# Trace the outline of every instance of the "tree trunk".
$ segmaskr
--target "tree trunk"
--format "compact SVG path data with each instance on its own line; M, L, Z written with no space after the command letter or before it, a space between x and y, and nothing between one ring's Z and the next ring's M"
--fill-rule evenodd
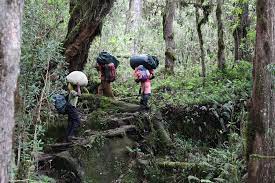
M0 158L0 183L7 183L9 180L9 173L11 165L12 145L12 137L14 125L14 97L17 83L17 79L19 72L20 51L21 31L21 20L22 16L23 0L11 1L4 0L0 0L0 102Z
M142 17L142 0L129 0L129 8L127 16L126 31L124 32L128 33L132 32L134 36L133 41L133 45L131 48L131 53L133 54L137 54L138 52L139 44L138 46L139 38L138 40L139 34L139 28L141 23Z
M249 170L248 183L271 183L275 182L275 129L275 78L274 74L275 56L275 0L257 0L257 15L256 38L256 42L255 57L253 65L253 82L252 105L250 116L252 120L251 122L249 151L251 152L249 159Z
M175 55L175 45L173 29L173 24L175 13L176 5L176 1L174 0L166 0L166 7L165 12L163 16L163 31L166 48L165 55L165 69L167 73L173 74L174 72L174 66L176 58Z
M223 38L224 32L223 28L222 15L222 0L217 0L216 17L217 17L218 29L218 55L217 53L218 61L218 69L220 70L224 70L225 68L225 56L224 51L225 47Z
M202 77L205 78L206 76L205 56L204 48L203 46L204 42L203 41L203 37L201 29L203 24L207 23L211 8L209 7L211 6L199 6L201 7L195 6L196 10L196 19L197 31L199 40L201 55L202 73ZM204 17L200 20L199 8L201 8L203 9L203 13ZM201 4L205 3L204 2L204 0L201 0Z
M246 40L247 34L247 29L249 26L249 8L248 10L249 5L249 1L246 1L238 3L238 8L239 6L242 10L242 12L239 16L239 24L235 29L233 33L235 48L234 54L235 56L235 61L237 62L243 59L249 59L247 54L245 52L244 48L241 48L241 44Z
M87 61L88 53L90 46L90 44L96 36L100 34L102 22L103 18L108 14L113 5L115 0L70 0L70 19L68 25L68 32L65 40L64 41L64 53L66 61L69 63L69 71L79 70L83 70L85 65Z

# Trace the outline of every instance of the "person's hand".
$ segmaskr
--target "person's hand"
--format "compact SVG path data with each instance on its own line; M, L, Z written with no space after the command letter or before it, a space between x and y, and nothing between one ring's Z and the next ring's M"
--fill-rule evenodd
M72 90L71 89L70 94L72 94L72 96L77 96L78 94L76 91Z

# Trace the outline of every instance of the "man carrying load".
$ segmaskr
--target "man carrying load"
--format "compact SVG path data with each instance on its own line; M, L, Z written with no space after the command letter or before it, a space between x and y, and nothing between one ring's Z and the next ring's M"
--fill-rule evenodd
M68 94L66 97L63 95L58 94L53 96L55 107L59 113L68 115L68 123L66 135L66 141L70 141L74 138L75 134L75 132L79 126L80 124L80 119L78 111L76 107L77 106L78 98L81 94L80 86L85 86L88 84L88 80L86 76L83 72L79 71L73 71L66 77L68 90Z
M134 74L135 80L138 84L140 81L141 85L139 94L141 94L140 106L141 110L149 110L149 108L148 101L151 94L151 81L154 77L154 69L156 69L158 67L159 63L158 59L154 56L146 55L135 55L130 58L130 64L133 69L134 69Z
M109 97L114 98L114 93L113 95L112 89L111 82L115 81L116 77L116 68L118 67L119 63L119 61L113 56L107 52L101 52L97 58L96 61L96 68L99 72L101 82L98 88L98 94L101 95Z
M149 98L151 94L151 79L154 77L153 70L147 70L143 65L139 65L139 66L135 68L134 73L135 80L138 84L140 81L141 85L140 89L141 99L140 101L141 109L149 110L149 108L148 104Z
M78 98L80 95L81 97L81 92L80 88L81 86L85 86L88 84L88 80L86 75L83 72L79 71L73 71L66 77L68 85L68 94L69 92L68 98L68 102L66 108L66 113L68 116L68 120L67 135L67 141L71 141L74 136L75 136L75 132L80 125L80 120L79 113L76 107L77 106Z

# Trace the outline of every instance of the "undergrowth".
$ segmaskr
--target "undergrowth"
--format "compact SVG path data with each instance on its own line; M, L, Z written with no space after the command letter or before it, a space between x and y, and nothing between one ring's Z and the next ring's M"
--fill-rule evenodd
M252 87L252 64L248 62L241 62L222 72L214 70L207 75L204 79L198 75L195 74L199 68L195 67L184 72L179 69L176 71L175 75L170 76L164 75L161 71L157 71L155 79L152 82L152 93L151 102L159 107L163 106L167 104L182 105L202 104L209 103L223 103L240 99L246 99L250 96L250 92ZM139 84L136 84L129 71L127 71L128 75L128 79L126 80L118 78L113 84L114 92L118 98L136 101L136 97L138 96ZM126 70L121 71L118 67L118 76Z
M208 148L203 145L203 143L199 143L188 139L182 139L181 137L177 137L176 143L176 150L174 153L173 158L169 157L164 157L170 161L182 163L186 163L186 168L180 168L176 167L168 169L164 169L158 166L158 162L162 160L156 158L151 160L149 165L145 168L145 174L148 181L153 183L156 182L160 183L169 182L206 182L210 183L215 182L223 182L238 183L243 182L242 178L246 170L245 163L242 157L242 148L241 137L235 133L230 134L230 144L223 144L222 146L215 148Z

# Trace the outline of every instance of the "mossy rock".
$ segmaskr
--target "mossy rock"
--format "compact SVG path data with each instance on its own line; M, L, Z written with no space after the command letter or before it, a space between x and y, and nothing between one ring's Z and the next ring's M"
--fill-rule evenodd
M107 115L108 117L108 113L105 112L105 111L98 109L100 110L96 110L89 114L88 113L87 120L84 122L83 122L82 126L81 131L89 129L96 130L102 130L106 129L105 126L106 126L106 122L105 119Z
M112 182L118 179L123 173L128 171L128 166L131 161L131 156L130 158L128 149L134 148L135 142L126 136L121 137L117 138L106 138L100 135L91 135L93 136L88 136L84 139L89 143L75 143L69 148L67 150L53 155L54 157L51 161L50 171L46 169L47 175L58 180L64 179L68 182L89 182L93 183L94 182L99 183Z
M81 179L81 182L94 182L101 183L110 182L114 181L119 178L122 173L127 170L128 164L130 160L127 151L127 147L132 147L134 143L132 140L126 137L120 138L106 139L101 136L97 136L96 138L92 138L90 144L82 145L77 145L73 146L70 150L60 156L53 161L55 168L62 169L62 165L61 161L64 160L63 164L65 164L63 168L73 172ZM58 167L54 163L58 160Z

